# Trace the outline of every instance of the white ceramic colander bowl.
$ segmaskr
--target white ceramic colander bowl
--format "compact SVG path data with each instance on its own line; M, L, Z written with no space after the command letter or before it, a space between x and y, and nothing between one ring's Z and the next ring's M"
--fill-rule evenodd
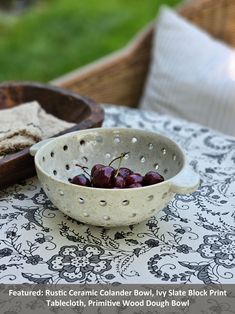
M100 128L75 132L63 136L38 143L31 148L31 154L35 156L35 163L37 174L45 192L49 198L61 211L75 219L92 225L109 227L135 224L147 219L166 206L176 193L191 193L197 189L199 182L199 178L187 164L185 155L178 145L168 138L155 133L134 129ZM91 170L93 165L99 163L108 165L111 160L127 151L130 153L123 159L122 167L130 167L133 171L143 174L151 170L156 170L165 177L165 182L146 187L130 189L105 189L84 187L71 184L69 180L82 171L76 165L77 163L86 166Z

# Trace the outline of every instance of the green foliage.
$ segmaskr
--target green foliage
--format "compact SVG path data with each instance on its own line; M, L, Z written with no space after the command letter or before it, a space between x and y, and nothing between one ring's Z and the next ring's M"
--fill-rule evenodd
M99 58L104 55L122 47L143 27L150 21L155 18L158 9L161 4L175 5L180 0L83 0L43 0L40 4L21 15L12 17L0 15L0 80L29 80L48 81L58 76Z

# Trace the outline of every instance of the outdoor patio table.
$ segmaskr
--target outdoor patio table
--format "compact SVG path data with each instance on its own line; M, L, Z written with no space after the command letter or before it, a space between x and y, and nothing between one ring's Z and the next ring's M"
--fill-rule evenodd
M174 118L132 109L109 106L105 107L106 115L104 127L127 127L140 128L160 133L168 136L174 140L186 151L191 165L201 178L200 188L192 195L176 195L169 205L149 220L134 226L105 229L86 225L67 217L53 206L44 193L37 178L30 179L0 192L0 283L143 283L234 283L235 277L235 139L198 125Z

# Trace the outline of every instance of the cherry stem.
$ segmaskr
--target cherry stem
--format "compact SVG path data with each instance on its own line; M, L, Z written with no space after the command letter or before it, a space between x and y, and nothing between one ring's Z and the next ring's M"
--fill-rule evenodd
M115 175L115 177L117 177L119 173L121 164L123 160L124 157L128 154L130 153L128 152L124 152L126 153L123 153L119 156L112 160L109 164L110 167L111 165L114 161L119 160L118 170L117 171Z
M124 155L122 155L119 160L118 170L117 171L115 175L115 179L117 177L120 171L120 168Z
M126 153L123 153L119 156L115 158L110 162L108 166L112 166L110 165L115 161L120 159L126 156L129 152L124 152Z
M86 173L90 178L91 176L87 171L87 169L90 169L88 167L79 165L80 164L77 164L75 165L79 167L84 171L82 172Z

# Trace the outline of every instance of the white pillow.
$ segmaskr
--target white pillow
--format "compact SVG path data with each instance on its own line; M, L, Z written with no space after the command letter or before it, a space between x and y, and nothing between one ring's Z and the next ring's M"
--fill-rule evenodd
M141 108L155 111L176 116L200 123L231 135L235 136L235 50L220 42L212 38L207 34L178 15L173 11L163 6L160 12L159 18L156 27L150 72L147 79L144 94L141 100Z

